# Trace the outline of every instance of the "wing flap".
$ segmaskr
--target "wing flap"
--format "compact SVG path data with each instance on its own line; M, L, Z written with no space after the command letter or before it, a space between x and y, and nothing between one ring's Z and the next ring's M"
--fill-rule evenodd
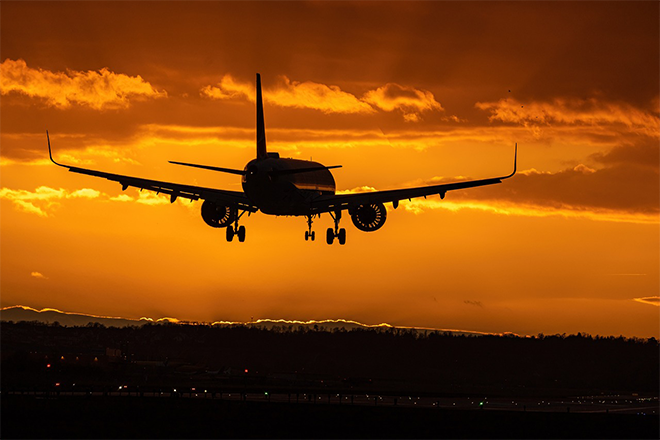
M250 212L255 212L259 209L252 204L243 192L231 191L186 185L116 174L87 169L58 163L53 159L48 131L47 137L50 160L57 165L66 168L71 172L102 178L120 183L123 191L129 187L133 187L170 195L170 201L173 202L179 197L186 198L193 200L203 199L234 206L242 210Z
M371 192L352 194L325 196L320 196L311 201L310 210L315 213L331 212L341 210L348 209L353 206L380 203L396 202L402 200L439 194L443 198L448 191L477 187L501 183L504 180L514 176L517 170L517 145L516 143L514 157L514 168L511 174L504 176L492 178L451 183L428 186Z
M501 177L481 180L460 182L423 187L380 191L351 194L328 196L322 196L312 201L311 206L313 211L320 213L347 209L354 205L363 205L377 203L386 203L426 196L439 195L443 198L446 192L453 190L463 189L494 184L501 183Z
M170 195L172 202L179 197L195 200L201 199L234 205L243 210L251 212L255 212L259 209L250 203L248 199L243 192L231 191L187 185L141 178L104 172L76 167L61 165L68 168L70 172L73 172L102 178L122 184L122 190L133 187Z

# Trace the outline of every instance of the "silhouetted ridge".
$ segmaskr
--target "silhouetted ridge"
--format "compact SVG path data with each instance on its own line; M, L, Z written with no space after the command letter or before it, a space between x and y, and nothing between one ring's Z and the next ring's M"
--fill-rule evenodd
M57 323L63 326L84 326L94 322L107 326L117 327L136 326L157 322L171 322L192 325L235 326L247 326L267 329L284 326L300 326L312 328L331 330L341 328L348 330L360 328L401 328L408 329L411 327L397 327L387 324L370 325L350 320L338 319L300 321L296 320L272 319L261 319L251 322L231 322L227 321L203 322L182 321L175 318L160 318L155 320L150 318L130 319L117 317L101 316L79 313L65 312L53 309L45 309L39 310L24 306L14 306L5 308L0 311L1 321L26 322L33 321L47 323ZM455 334L465 334L480 335L489 333L460 330L437 329L418 327L414 327L418 331L449 331Z

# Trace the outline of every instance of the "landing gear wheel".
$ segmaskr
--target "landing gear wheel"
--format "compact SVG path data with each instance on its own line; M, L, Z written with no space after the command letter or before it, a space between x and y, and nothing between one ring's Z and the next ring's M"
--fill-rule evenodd
M235 233L234 235L234 230L232 226L230 225L229 224L226 228L226 238L228 242L231 242L233 240Z
M245 241L246 231L245 226L240 226L237 231L236 234L238 237L239 242L243 242Z
M340 245L344 245L346 241L346 231L344 228L340 228L337 237Z
M315 232L310 229L312 229L313 219L313 215L309 214L311 215L307 215L307 219L308 231L305 232L305 240L307 241L309 240L314 241L315 239Z
M335 236L334 232L332 228L328 228L327 231L326 236L327 244L332 245L335 237Z

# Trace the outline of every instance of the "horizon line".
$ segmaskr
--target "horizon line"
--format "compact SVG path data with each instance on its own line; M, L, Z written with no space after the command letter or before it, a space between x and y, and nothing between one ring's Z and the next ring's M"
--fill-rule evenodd
M481 335L492 335L501 336L508 335L520 337L530 337L530 335L522 335L512 332L488 332L469 330L437 328L433 327L393 325L388 323L372 324L368 324L353 320L341 318L332 318L320 320L302 320L278 318L261 318L249 321L191 321L170 317L163 317L155 319L148 317L132 318L112 316L97 315L83 312L69 312L47 307L40 309L28 306L18 304L0 308L0 312L10 309L14 309L18 308L39 313L50 312L54 312L66 315L77 315L91 318L125 320L126 321L133 321L137 323L165 323L189 325L207 325L212 326L251 325L253 326L267 323L297 325L347 324L355 325L367 328L381 328L402 329L459 333L465 333Z

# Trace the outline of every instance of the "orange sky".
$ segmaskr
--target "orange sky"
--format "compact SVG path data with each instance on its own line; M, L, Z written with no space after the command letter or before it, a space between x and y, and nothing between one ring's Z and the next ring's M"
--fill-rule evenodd
M1 21L1 225L1 306L22 305L102 315L213 321L247 321L260 318L311 320L342 318L358 322L527 334L584 332L604 335L659 336L659 31L657 2L486 2L319 2L73 3L3 2ZM47 161L45 130L49 129L56 158L61 162L121 174L228 189L241 189L237 176L170 165L168 159L241 169L255 154L254 73L262 74L269 151L344 167L334 171L338 190L386 189L509 174L515 141L520 145L518 175L502 184L402 203L377 233L361 233L346 216L347 246L304 241L305 219L255 214L241 222L247 227L246 243L226 243L223 230L214 230L201 221L199 202L169 200L92 177L69 173ZM327 214L314 223L317 236L333 223Z

